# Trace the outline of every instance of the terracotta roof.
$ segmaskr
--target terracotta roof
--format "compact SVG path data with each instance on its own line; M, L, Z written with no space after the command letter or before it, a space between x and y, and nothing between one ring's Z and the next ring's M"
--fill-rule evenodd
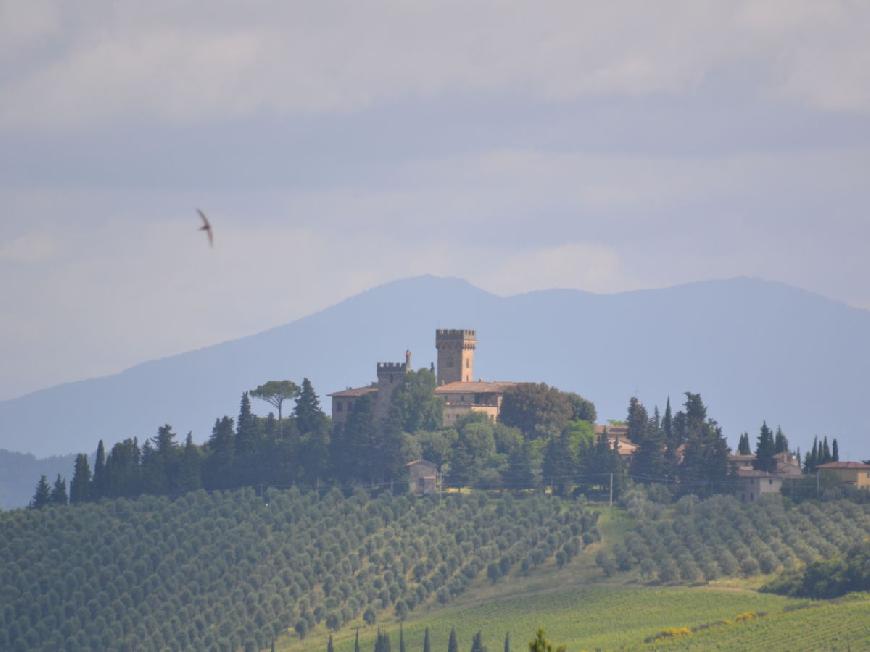
M340 397L357 398L372 393L377 392L378 388L374 386L365 386L367 387L354 388L350 388L329 394L330 397Z
M429 461L422 459L419 459L406 463L405 467L408 467L416 465L424 466L428 467L437 471L437 465Z
M860 462L830 462L821 465L817 468L824 469L857 469L870 470L870 465Z
M435 394L476 393L502 393L520 383L508 381L495 381L491 382L483 381L462 382L458 381L441 385L435 389Z
M728 456L729 461L736 462L750 462L755 459L755 455L750 453L751 454L734 454Z
M739 477L748 478L782 478L782 475L754 469L739 468L736 472Z

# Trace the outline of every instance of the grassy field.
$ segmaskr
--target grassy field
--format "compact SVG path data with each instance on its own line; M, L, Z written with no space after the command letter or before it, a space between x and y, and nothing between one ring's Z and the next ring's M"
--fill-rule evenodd
M444 652L451 626L457 629L461 651L469 648L473 634L481 629L490 652L501 652L505 634L510 634L513 652L524 650L535 629L543 626L552 642L567 645L569 651L681 649L846 650L870 649L870 596L854 596L838 602L812 603L754 591L764 581L760 578L724 580L698 587L662 587L641 585L633 574L604 578L593 561L599 546L595 544L562 570L551 564L528 576L513 576L494 585L481 578L470 590L446 607L431 605L415 610L403 625L408 651L420 652L425 628L429 627L434 652ZM275 648L283 652L326 650L327 633L321 625L302 642L292 636L281 639ZM605 540L616 540L633 525L623 510L604 511L600 524ZM398 621L383 613L381 623L373 627L359 627L361 650L371 651L378 625L390 633L394 650L398 648ZM353 652L354 627L346 627L333 636L336 652ZM651 639L668 628L675 628L678 637Z

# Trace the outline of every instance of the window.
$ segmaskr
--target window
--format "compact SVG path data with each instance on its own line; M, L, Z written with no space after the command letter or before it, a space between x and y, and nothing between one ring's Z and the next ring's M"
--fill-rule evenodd
M768 480L769 484L770 485L774 484L773 483L772 479L770 479Z
M470 368L470 358L466 358L465 362L466 362L465 366L467 370L468 369Z

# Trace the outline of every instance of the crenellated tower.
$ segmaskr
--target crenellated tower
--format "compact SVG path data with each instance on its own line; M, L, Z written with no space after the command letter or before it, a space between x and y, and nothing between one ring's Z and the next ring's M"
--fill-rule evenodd
M477 341L475 330L449 329L437 329L436 334L437 364L437 384L441 385L453 382L471 382L474 377L473 372L473 360Z

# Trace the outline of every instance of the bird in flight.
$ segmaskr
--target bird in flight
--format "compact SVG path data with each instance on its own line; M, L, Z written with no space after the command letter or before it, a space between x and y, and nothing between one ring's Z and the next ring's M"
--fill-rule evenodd
M204 213L198 208L197 211L202 220L203 224L199 229L201 231L205 231L207 234L210 246L213 247L213 242L214 242L212 226Z

